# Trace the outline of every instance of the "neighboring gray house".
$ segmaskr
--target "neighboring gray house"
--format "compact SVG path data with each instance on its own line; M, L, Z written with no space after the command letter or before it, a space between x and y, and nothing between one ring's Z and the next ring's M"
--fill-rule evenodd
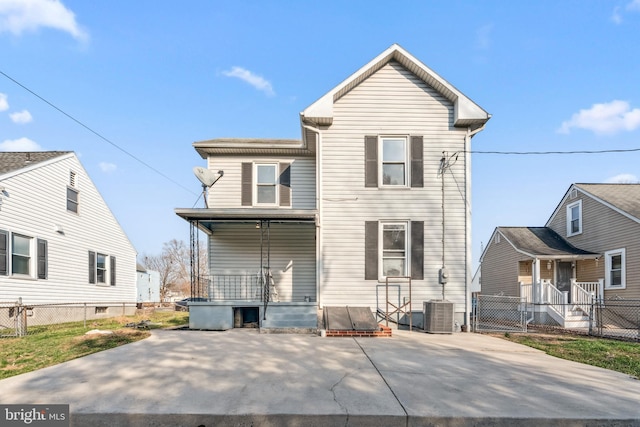
M214 139L193 144L211 172L224 171L223 177L208 190L208 209L176 209L177 214L209 235L210 276L205 283L195 284L196 293L214 300L216 306L229 306L218 320L201 322L200 327L226 328L239 307L257 307L261 327L316 326L316 309L328 306L359 306L376 311L385 301L384 288L387 277L406 288L411 277L411 310L422 311L423 302L444 297L455 304L455 321L465 325L470 303L468 285L472 280L470 246L470 152L472 136L482 130L490 115L457 89L398 45L394 44L300 113L302 140L248 139ZM295 312L300 314L298 324L278 322L278 316L292 318ZM448 274L444 288L439 279L443 264ZM200 316L192 307L191 316ZM403 289L401 298L409 297Z
M586 307L592 296L606 299L611 298L640 299L640 184L572 184L544 227L496 227L481 259L482 294L487 295L499 294L523 297L532 302L561 306L566 303ZM584 326L585 316L569 318L553 313L557 322L565 326Z
M21 298L24 304L83 302L120 303L118 314L122 313L122 302L134 303L136 298L136 251L73 152L0 152L0 302L13 302Z
M166 302L161 298L160 285L160 274L158 271L148 270L139 264L137 264L136 269L137 303L153 303Z

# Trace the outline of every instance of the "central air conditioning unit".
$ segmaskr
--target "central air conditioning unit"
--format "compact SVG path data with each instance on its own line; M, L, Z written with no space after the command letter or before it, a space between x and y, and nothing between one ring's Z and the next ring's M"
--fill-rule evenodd
M452 334L454 327L454 303L444 300L431 300L424 303L423 316L424 314L424 331L429 333Z

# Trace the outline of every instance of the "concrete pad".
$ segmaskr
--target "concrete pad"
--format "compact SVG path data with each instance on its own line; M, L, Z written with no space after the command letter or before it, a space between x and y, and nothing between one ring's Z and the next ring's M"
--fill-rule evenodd
M392 338L321 338L315 335L261 334L254 330L232 329L224 332L202 331L154 331L148 339L41 370L0 381L0 403L70 404L72 426L214 426L256 425L320 426L329 425L374 426L439 425L446 426L481 425L623 425L640 426L640 381L615 372L550 357L541 352L497 338L474 334L435 335L395 330Z

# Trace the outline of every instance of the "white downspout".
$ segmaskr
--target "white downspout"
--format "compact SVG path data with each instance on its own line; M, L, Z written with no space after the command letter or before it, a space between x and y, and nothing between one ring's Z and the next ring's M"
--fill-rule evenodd
M322 307L322 295L321 288L323 281L322 241L322 192L322 155L321 157L322 135L320 129L304 124L301 113L301 125L303 129L309 130L317 134L316 149L316 195L315 200L316 204L316 208L318 212L316 220L316 299L318 307Z
M465 233L466 257L464 289L465 299L464 323L466 326L466 331L470 332L471 328L469 316L470 299L469 284L469 278L473 277L471 269L472 250L471 249L471 218L472 214L471 209L471 162L470 143L473 136L484 129L486 123L474 130L467 128L467 133L465 136L464 149L466 154L465 159L465 192L466 196L465 209L466 232Z

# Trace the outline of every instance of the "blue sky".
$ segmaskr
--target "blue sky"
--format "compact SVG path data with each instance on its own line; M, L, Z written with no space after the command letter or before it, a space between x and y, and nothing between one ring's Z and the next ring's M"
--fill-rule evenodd
M640 0L488 1L162 1L0 0L0 70L108 140L104 140L0 74L0 151L74 150L140 254L159 254L163 243L174 238L188 241L188 225L173 213L175 207L201 207L200 186L191 169L206 164L190 145L195 141L224 137L301 138L298 113L393 43L398 43L493 115L485 130L473 138L473 151L564 151L630 149L640 148ZM572 182L639 182L640 151L620 154L524 155L472 154L473 255L475 264L495 225L543 225ZM157 171L143 166L138 157Z

